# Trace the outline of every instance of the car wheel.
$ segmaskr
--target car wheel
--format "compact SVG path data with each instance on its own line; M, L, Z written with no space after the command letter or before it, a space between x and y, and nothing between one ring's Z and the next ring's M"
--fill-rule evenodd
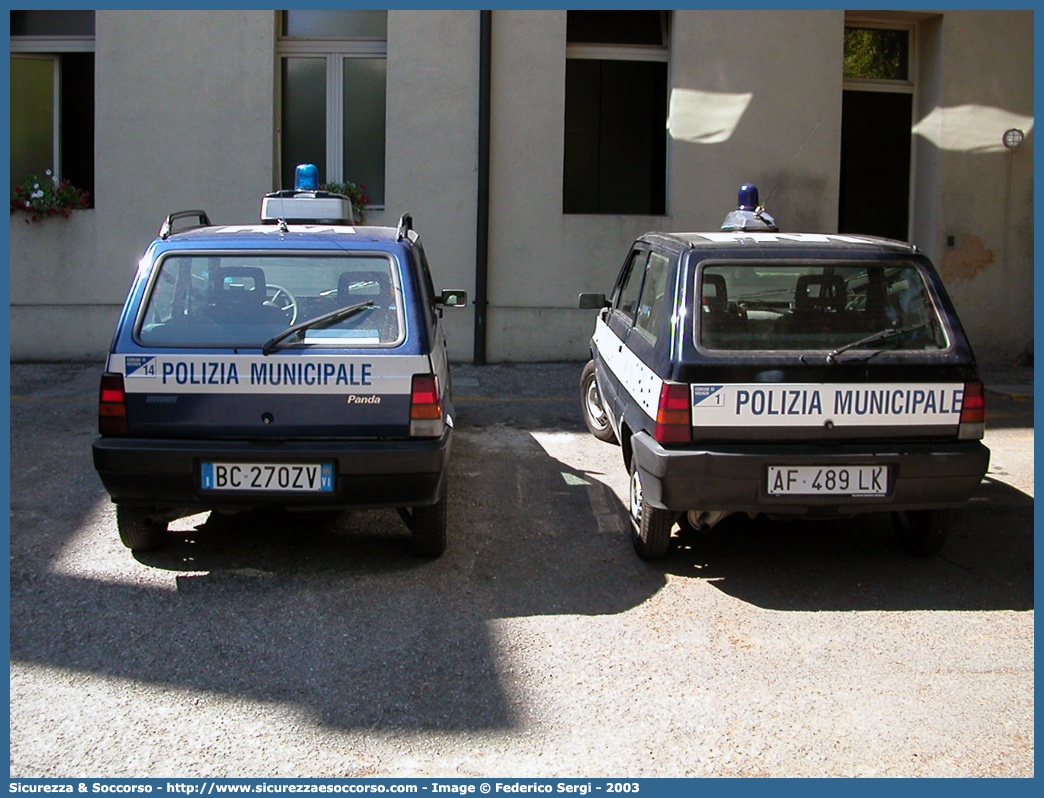
M581 389L581 404L584 420L590 432L599 440L610 443L616 443L617 439L610 424L608 415L603 406L596 380L594 361L589 361L584 367L581 377L580 385Z
M929 556L938 552L943 545L948 534L949 510L924 510L922 511L899 511L892 513L893 528L900 543L909 553L919 556Z
M161 548L165 541L168 526L166 521L158 519L151 515L147 509L117 505L116 509L117 527L121 542L129 549L133 551L147 551Z
M429 506L420 506L412 508L410 526L412 537L413 553L418 556L436 558L445 552L447 541L447 496L445 492L438 502Z
M631 524L631 537L633 546L639 557L648 561L664 557L670 548L671 532L675 519L675 513L651 506L645 501L641 476L636 461L632 458L630 473L629 511Z

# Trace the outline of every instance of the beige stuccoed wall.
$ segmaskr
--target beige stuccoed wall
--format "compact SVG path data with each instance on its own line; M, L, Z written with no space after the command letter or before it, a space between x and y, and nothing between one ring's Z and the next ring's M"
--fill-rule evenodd
M565 11L493 11L491 199L487 357L491 361L583 358L594 315L574 308L578 292L609 290L632 239L650 229L714 229L733 205L738 184L753 180L784 229L830 232L837 223L843 11L674 11L671 63L672 101L667 217L565 215L561 213L565 63ZM96 41L96 209L30 226L11 216L11 357L17 359L102 359L137 260L168 212L203 207L215 222L254 220L262 194L274 188L276 145L275 11L98 11ZM947 11L901 17L919 25L911 237L940 265L981 360L1008 364L1032 351L1033 12ZM474 299L479 49L479 11L408 11L388 14L387 210L369 212L371 222L394 224L402 212L412 211L432 262L437 287L465 288ZM446 310L454 360L471 359L474 311ZM1027 130L1026 143L1012 154L998 146L1009 125Z
M96 164L95 209L29 226L13 216L11 227L11 353L17 359L103 359L138 260L168 212L204 208L215 222L256 219L262 193L272 190L275 12L223 11L96 11Z
M367 214L368 223L395 225L402 213L411 212L428 257L436 290L451 288L467 290L469 306L444 310L451 358L456 361L471 361L473 349L475 250L477 207L477 158L479 71L479 11L415 11L388 14L388 44L386 184L386 210Z
M275 188L276 116L275 11L98 11L96 21L96 209L28 226L19 215L11 220L11 356L15 359L103 359L138 259L170 211L203 208L215 223L256 220L262 194ZM403 212L411 212L425 243L437 287L474 288L479 13L475 11L413 11L389 14L388 61L387 207L367 212L369 223L395 225ZM454 359L470 360L473 317L471 308L446 311Z
M1033 12L949 11L944 15L935 67L941 74L939 101L916 125L921 144L938 162L937 220L918 243L929 251L943 275L980 361L1013 364L1032 354L1033 328L1033 161L1034 155L1033 48ZM1004 131L1020 127L1027 135L1018 150L1006 150L1001 143ZM915 195L932 197L928 187L915 186Z
M669 204L667 217L562 215L561 210L565 41L564 11L499 11L494 14L494 93L489 360L570 359L583 356L593 314L573 309L578 291L608 291L633 237L647 230L715 230L743 181L753 181L784 230L830 232L837 229L844 12L755 11L675 11L671 55L672 118L669 151ZM1033 192L1033 12L949 11L940 13L879 13L880 20L917 23L912 183L911 240L927 252L941 270L977 352L983 362L1014 363L1032 354ZM1024 128L1028 139L1018 151L1006 152L998 143L1007 127ZM722 123L719 129L699 126L700 112Z
M735 206L737 188L746 181L758 185L761 199L784 230L814 232L836 231L839 178L843 15L833 11L676 11L672 49L672 89L679 123L672 122L671 163L673 230L717 230L726 212ZM700 124L686 124L682 112L695 101L692 115Z
M12 215L10 225L10 346L12 360L102 360L111 339L123 296L99 303L97 299L80 298L101 294L107 285L115 296L126 291L127 285L113 285L120 275L101 273L96 266L97 210L74 212L68 219L53 216L28 226L22 214ZM136 258L130 258L123 273L132 273Z
M489 361L576 359L584 356L592 325L592 314L575 309L578 292L608 290L630 242L641 232L662 226L661 219L651 217L563 215L562 210L566 29L564 11L494 11L493 16L492 120L488 338Z
M490 267L489 360L578 359L585 356L595 314L575 309L578 292L609 291L633 238L649 230L716 229L735 204L738 186L752 180L788 229L827 230L835 228L838 179L841 50L843 15L835 12L675 12L671 48L672 118L668 216L563 215L561 208L566 41L564 11L496 11L494 17L492 217ZM756 48L748 59L733 54L752 51L751 42L764 44L797 40L803 43L784 59ZM698 126L709 110L727 121L727 136Z

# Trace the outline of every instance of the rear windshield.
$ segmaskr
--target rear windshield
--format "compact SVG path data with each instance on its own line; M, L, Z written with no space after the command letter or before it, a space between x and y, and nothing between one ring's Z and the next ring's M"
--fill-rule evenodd
M698 343L706 349L731 351L768 350L834 350L873 337L851 349L939 351L948 347L947 333L918 266L911 262L864 263L793 263L745 261L741 263L705 263L698 273L700 305L696 330Z
M345 307L366 303L358 312L336 323L321 323L288 339L286 343L338 347L376 347L397 345L404 338L398 271L392 258L379 253L331 255L272 255L241 253L169 254L163 258L148 289L138 333L139 342L152 345L235 346L260 346L284 330Z

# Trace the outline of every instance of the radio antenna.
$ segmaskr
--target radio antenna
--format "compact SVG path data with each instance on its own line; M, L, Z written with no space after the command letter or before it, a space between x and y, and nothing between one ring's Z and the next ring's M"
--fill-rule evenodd
M797 156L803 149L811 137L820 125L822 118L821 116L813 126L804 139L801 144L793 154L785 166L783 172L785 174ZM774 185L768 192L762 205L767 207L768 201L774 192L776 186Z

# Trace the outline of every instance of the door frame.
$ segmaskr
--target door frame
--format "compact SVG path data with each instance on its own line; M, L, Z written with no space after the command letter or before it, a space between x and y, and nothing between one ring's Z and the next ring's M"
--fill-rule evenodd
M908 35L908 52L907 75L906 80L897 80L854 78L842 77L842 92L855 91L909 94L911 98L911 111L909 144L910 152L908 185L907 192L907 228L904 241L912 238L914 218L914 198L916 194L916 177L917 173L916 150L913 131L918 105L917 77L920 73L919 66L918 27L915 22L906 22L845 14L844 28L867 28L905 31Z

